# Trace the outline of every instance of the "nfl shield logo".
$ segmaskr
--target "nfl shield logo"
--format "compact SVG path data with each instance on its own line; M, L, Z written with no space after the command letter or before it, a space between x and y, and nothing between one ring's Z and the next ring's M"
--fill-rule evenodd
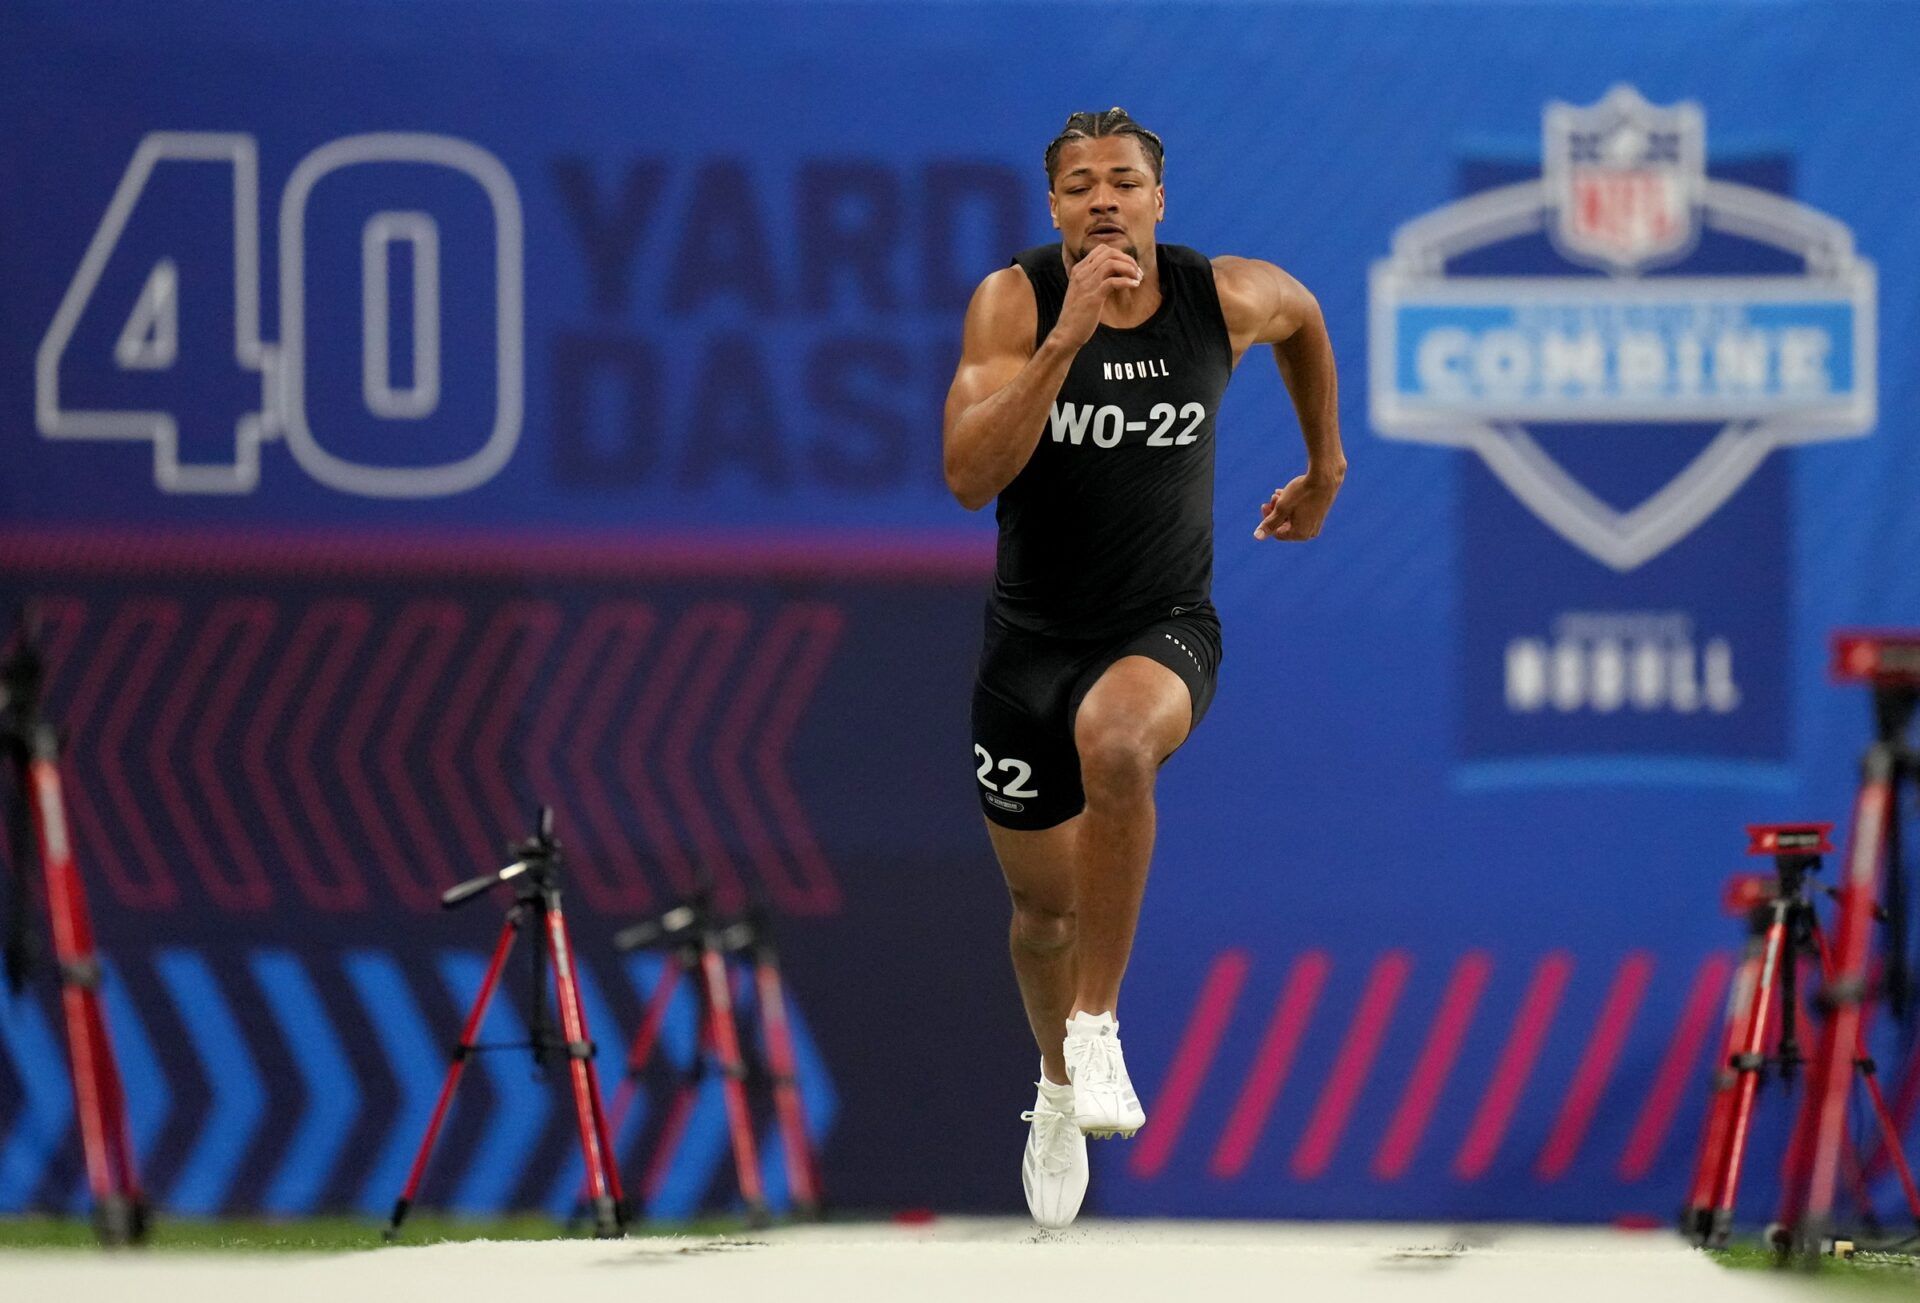
M1545 114L1544 173L1559 218L1552 229L1555 245L1570 259L1622 274L1682 258L1695 244L1704 169L1704 117L1698 106L1689 102L1661 108L1649 104L1632 87L1620 85L1593 106L1581 107L1555 102Z

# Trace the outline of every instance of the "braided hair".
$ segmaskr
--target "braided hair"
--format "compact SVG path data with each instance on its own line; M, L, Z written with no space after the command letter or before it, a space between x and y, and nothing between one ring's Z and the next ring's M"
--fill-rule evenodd
M1061 132L1049 144L1045 152L1045 168L1051 186L1061 149L1069 141L1124 135L1130 135L1137 139L1152 169L1157 184L1161 179L1164 160L1164 149L1159 136L1133 120L1123 108L1116 106L1103 112L1078 111L1070 116Z

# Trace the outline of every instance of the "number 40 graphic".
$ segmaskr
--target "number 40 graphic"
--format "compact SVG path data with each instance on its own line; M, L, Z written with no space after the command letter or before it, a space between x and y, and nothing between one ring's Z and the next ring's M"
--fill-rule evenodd
M486 482L507 462L518 440L523 416L523 224L518 193L508 170L487 150L457 138L421 133L376 133L336 139L305 156L288 177L279 208L279 326L277 343L261 339L259 169L255 139L236 133L154 132L141 139L43 339L36 358L36 424L47 439L150 441L158 487L175 494L244 494L260 482L260 444L283 436L298 464L317 481L342 492L374 497L423 498L463 492ZM445 168L478 184L491 209L494 265L494 374L491 426L466 456L432 465L368 465L331 451L308 402L306 224L309 198L322 179L355 167L386 162ZM160 168L209 163L230 167L232 185L234 358L241 370L260 376L260 407L237 419L230 460L208 462L182 458L179 420L169 411L64 405L62 378L97 359L70 357L76 331L89 311L126 315L111 354L119 372L165 372L180 364L181 269L171 257L158 257L131 304L93 303L104 273ZM428 212L385 210L368 215L361 237L361 396L371 417L388 422L419 422L439 409L442 395L441 261L438 223ZM408 383L396 387L390 372L389 250L404 243L410 253L412 358Z

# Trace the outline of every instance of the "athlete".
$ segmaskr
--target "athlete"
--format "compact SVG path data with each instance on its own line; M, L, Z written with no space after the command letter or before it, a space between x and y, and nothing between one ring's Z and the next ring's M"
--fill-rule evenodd
M1316 537L1344 478L1333 350L1315 297L1277 265L1156 242L1165 207L1162 141L1119 109L1073 115L1045 153L1049 207L1061 241L1024 251L978 286L966 314L961 360L944 409L944 471L951 492L970 511L997 499L999 550L972 710L973 754L986 827L1012 896L1011 957L1042 1067L1021 1172L1030 1210L1041 1226L1064 1227L1076 1217L1088 1182L1085 1136L1133 1136L1146 1120L1123 1061L1116 1014L1155 837L1155 774L1208 710L1221 654L1219 623L1210 599L1215 415L1235 364L1255 344L1270 345L1305 438L1307 469L1261 503L1253 539L1301 542Z

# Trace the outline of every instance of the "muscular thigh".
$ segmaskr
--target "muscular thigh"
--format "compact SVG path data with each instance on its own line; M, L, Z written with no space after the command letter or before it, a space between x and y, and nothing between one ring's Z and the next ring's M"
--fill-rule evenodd
M1073 687L1072 710L1077 746L1083 750L1089 733L1145 732L1160 746L1154 758L1164 761L1201 721L1213 699L1222 652L1218 620L1209 608L1158 621L1115 643L1103 656L1089 663Z
M1211 703L1221 652L1218 620L1209 606L1150 623L1131 635L1100 641L1077 641L1023 633L989 621L972 707L973 759L981 810L991 825L1017 831L1040 831L1060 826L1085 808L1082 760L1089 740L1126 743L1129 729L1141 734L1161 761L1182 743Z
M1102 753L1118 750L1132 754L1142 753L1155 764L1165 761L1184 741L1192 728L1193 712L1188 685L1165 665L1141 655L1128 655L1107 666L1091 684L1074 716L1075 745L1084 767L1099 762Z
M990 626L974 691L972 710L973 755L977 791L986 820L1001 828L1031 832L1054 828L1072 818L1085 805L1078 760L1073 742L1070 717L1074 686L1085 667L1089 649L1066 642Z

